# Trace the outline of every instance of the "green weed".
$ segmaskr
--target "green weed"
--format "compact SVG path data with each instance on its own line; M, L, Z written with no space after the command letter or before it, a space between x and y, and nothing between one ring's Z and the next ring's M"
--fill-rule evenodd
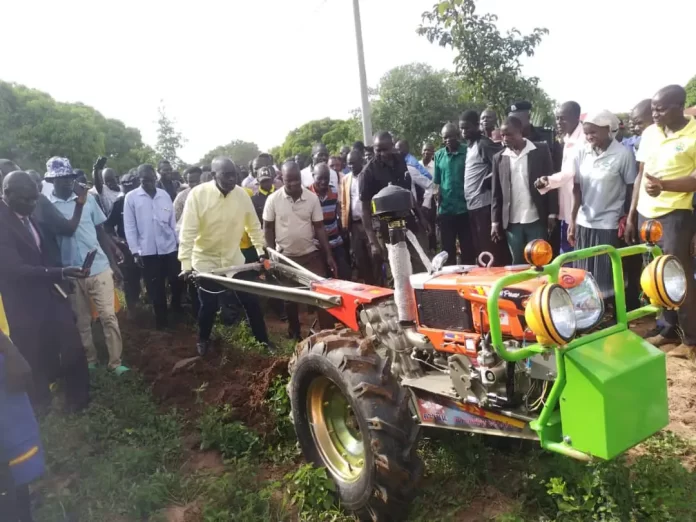
M201 435L201 450L216 449L220 451L225 458L249 456L256 454L260 448L260 437L240 422L233 420L233 409L228 405L216 407L212 406L207 408L199 420L199 428Z
M182 478L175 473L182 456L180 422L176 413L160 414L148 390L137 376L129 374L117 377L104 370L93 373L92 403L84 414L67 416L54 413L44 419L41 426L49 472L44 482L38 485L44 498L35 515L38 521L54 522L65 520L111 521L116 516L145 516L161 508L184 493Z
M287 490L291 504L296 507L300 515L307 520L334 509L336 488L334 483L328 476L325 468L317 468L310 464L305 464L295 471L285 476Z

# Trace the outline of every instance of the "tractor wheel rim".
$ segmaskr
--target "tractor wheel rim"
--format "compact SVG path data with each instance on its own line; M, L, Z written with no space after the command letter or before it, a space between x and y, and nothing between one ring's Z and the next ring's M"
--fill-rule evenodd
M345 397L334 383L326 377L317 377L312 382L309 388L307 398L307 408L310 426L315 444L325 464L329 469L333 476L345 482L355 482L360 477L364 464L364 447L359 425L350 405Z

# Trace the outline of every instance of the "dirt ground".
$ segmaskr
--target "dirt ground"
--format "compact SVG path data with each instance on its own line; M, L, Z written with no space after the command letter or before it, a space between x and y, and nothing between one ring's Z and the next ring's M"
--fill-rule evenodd
M696 440L696 370L689 361L671 357L667 357L667 368L668 392L670 415L670 423L667 428L682 437ZM631 325L631 329L640 335L644 334L654 327L654 319L643 319ZM665 349L670 348L666 345Z
M124 344L127 348L127 362L139 371L152 386L155 395L165 407L175 407L188 418L196 418L207 405L228 404L232 406L234 418L263 433L272 428L263 402L269 387L276 376L287 374L288 357L269 357L225 347L221 340L214 341L211 353L203 358L196 355L196 333L184 324L171 331L162 332L128 321L123 317L121 321Z

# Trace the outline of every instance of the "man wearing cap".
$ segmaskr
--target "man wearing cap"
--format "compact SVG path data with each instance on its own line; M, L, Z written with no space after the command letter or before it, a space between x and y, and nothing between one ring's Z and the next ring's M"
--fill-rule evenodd
M96 309L103 328L106 346L109 354L108 367L119 375L127 371L126 367L121 364L122 340L114 305L114 274L118 278L122 277L115 260L111 241L103 227L106 217L94 197L88 196L80 222L74 235L70 237L59 237L63 266L83 266L89 252L95 250L96 254L88 277L76 281L75 290L69 297L76 316L78 328L90 367L97 367L97 354L92 335L92 303ZM48 160L46 178L53 181L53 191L49 199L65 217L73 215L77 197L74 191L75 175L68 158L54 157Z
M121 269L124 281L124 291L126 302L126 312L132 320L140 296L141 288L141 269L135 262L134 258L127 244L123 218L124 204L126 195L138 187L139 182L136 169L132 169L120 178L123 194L114 203L112 210L105 223L105 227L112 236L117 246L124 256L124 260L121 264Z

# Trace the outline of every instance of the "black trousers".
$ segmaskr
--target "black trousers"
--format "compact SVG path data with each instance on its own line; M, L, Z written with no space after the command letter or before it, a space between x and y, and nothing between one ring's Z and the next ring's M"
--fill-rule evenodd
M141 287L141 279L142 275L140 267L134 261L133 255L125 242L117 241L116 244L123 254L124 258L121 269L124 280L124 291L127 309L131 311L135 310L140 297Z
M0 519L4 522L32 522L30 499L28 485L16 486L8 463L2 463L0 466Z
M674 337L679 326L683 332L683 343L692 346L696 346L696 321L694 320L696 312L696 284L694 284L694 267L691 255L691 242L694 230L694 219L692 210L675 210L657 219L663 226L663 236L659 244L665 254L674 255L681 263L685 271L687 283L687 291L685 301L677 312L671 310L663 312L663 318L667 325L668 330L663 333L666 337ZM647 219L639 214L638 224L639 228Z
M442 214L438 217L440 229L442 247L448 254L447 265L453 265L457 264L457 252L456 248L457 240L459 240L461 258L460 264L475 264L476 259L471 232L470 217L468 213L452 215Z
M201 280L198 294L200 305L198 316L198 323L199 331L198 335L199 341L208 341L218 312L225 299L236 299L245 311L252 333L260 343L269 344L269 340L262 309L258 299L255 295L244 292L227 290L223 287L213 282ZM256 280L257 276L256 272L249 271L236 274L234 278L252 281Z
M142 270L148 294L155 313L156 324L159 329L167 325L167 309L166 282L169 281L172 294L172 308L177 308L181 306L182 283L178 278L180 266L176 251L172 253L164 255L142 256L143 268Z

